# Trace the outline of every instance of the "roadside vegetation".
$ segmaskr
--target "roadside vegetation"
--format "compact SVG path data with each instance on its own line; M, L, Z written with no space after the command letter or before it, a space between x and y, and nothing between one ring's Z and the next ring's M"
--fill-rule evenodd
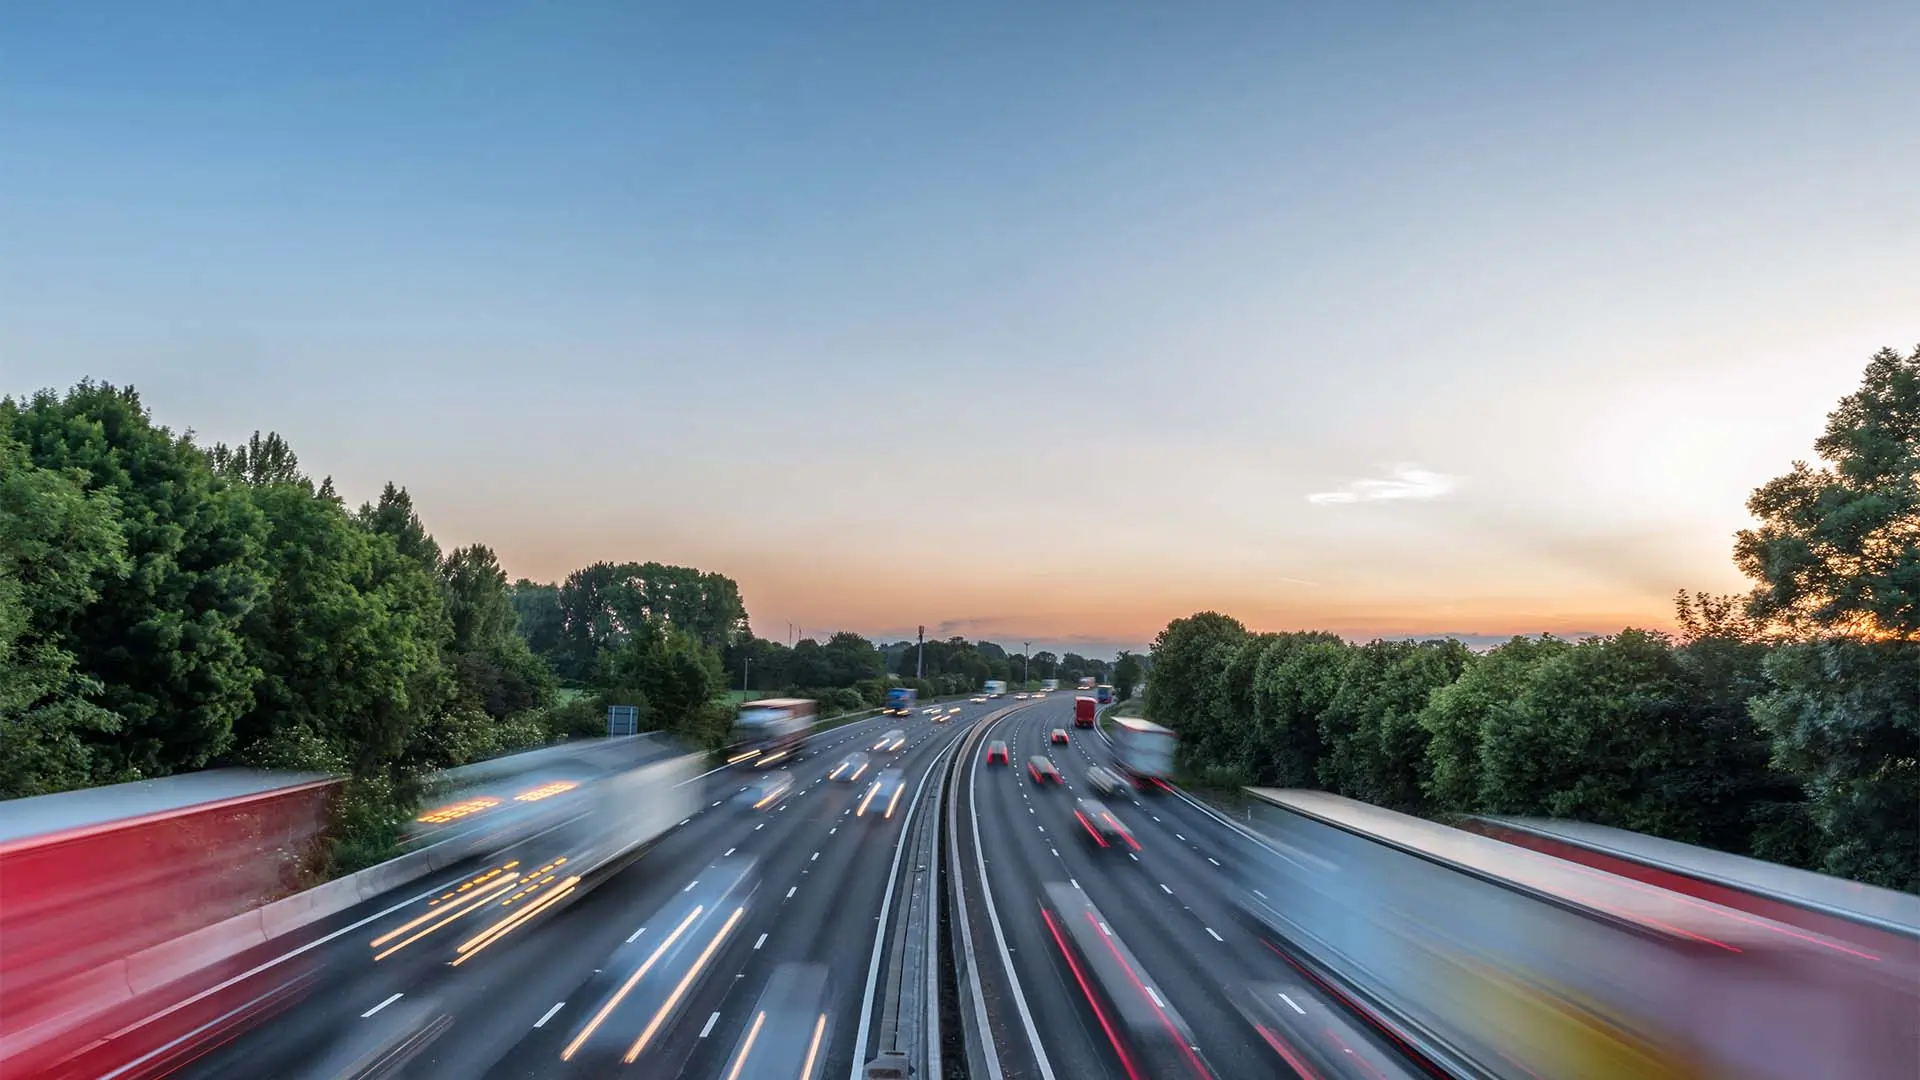
M1908 356L1884 349L1871 360L1860 389L1840 402L1815 446L1822 465L1800 464L1754 492L1747 505L1760 523L1735 539L1735 562L1756 584L1745 597L1678 596L1678 636L1639 628L1582 641L1522 636L1480 655L1454 640L1349 642L1326 632L1255 633L1225 614L1204 612L1171 622L1154 642L1146 714L1180 733L1183 774L1202 783L1317 788L1413 813L1551 815L1611 825L1920 893L1920 348Z

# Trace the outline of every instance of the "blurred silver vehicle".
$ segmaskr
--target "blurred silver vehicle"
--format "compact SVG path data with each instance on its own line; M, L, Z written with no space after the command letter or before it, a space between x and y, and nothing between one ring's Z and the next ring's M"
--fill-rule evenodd
M1103 803L1091 798L1081 798L1076 801L1075 812L1076 817L1097 845L1103 848L1109 847L1130 848L1135 851L1140 850L1140 846L1126 827Z
M1132 784L1113 771L1102 766L1092 766L1087 769L1085 775L1086 784L1100 794L1108 796L1131 790Z
M895 729L887 732L878 739L871 749L878 752L897 752L905 748L907 740L905 730Z
M756 1003L727 1063L719 1075L730 1080L817 1080L823 1074L832 1037L828 968L819 964L788 963L776 967Z
M855 816L862 817L872 813L887 819L893 816L903 797L906 785L903 772L896 768L888 768L879 772L868 788L857 808Z
M847 755L828 773L828 778L837 782L851 783L860 779L868 770L870 763L869 755L863 752L855 752Z
M794 785L792 774L784 770L764 774L753 779L739 797L739 801L748 804L755 810L770 809L790 794Z

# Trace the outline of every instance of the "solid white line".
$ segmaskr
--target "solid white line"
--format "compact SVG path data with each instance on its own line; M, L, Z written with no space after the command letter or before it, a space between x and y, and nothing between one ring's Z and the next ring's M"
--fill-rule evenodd
M711 1032L720 1016L720 1012L716 1011L710 1015L708 1020L701 1030L699 1037L703 1039L707 1038Z
M1224 940L1221 936L1210 927L1205 927L1206 932L1218 942L1223 942Z
M565 1001L555 1003L534 1025L536 1029L541 1028L564 1006Z
M849 1080L864 1080L867 1048L882 952L888 927L887 918L889 914L898 872L925 787L942 758L951 753L958 744L951 741L935 757L923 774L910 802L909 810L903 821L887 880L869 964L868 974L864 991Z
M363 1019L371 1017L404 996L403 992L396 992L386 999L360 1015Z
M977 807L977 769L969 762L969 813L980 885L999 953L1013 991L1014 999L1040 1075L1045 1080L1054 1080L1054 1075L1042 1044L1012 960L987 877L983 846L980 841Z

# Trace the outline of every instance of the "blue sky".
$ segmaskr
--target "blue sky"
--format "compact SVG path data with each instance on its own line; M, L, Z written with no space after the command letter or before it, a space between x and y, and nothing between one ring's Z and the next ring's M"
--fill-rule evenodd
M85 375L139 385L163 421L220 439L275 428L352 496L406 483L445 542L491 542L512 571L548 579L593 559L660 558L733 573L765 634L793 623L884 633L947 622L961 632L1139 643L1176 614L1217 606L1265 627L1324 625L1354 633L1600 629L1663 622L1675 587L1737 588L1727 555L1747 491L1800 457L1875 347L1920 342L1920 87L1910 75L1920 24L1913 4L1358 4L754 5L530 4L284 5L9 5L0 24L0 392L66 385ZM1311 502L1307 497L1405 473L1445 478L1414 498Z

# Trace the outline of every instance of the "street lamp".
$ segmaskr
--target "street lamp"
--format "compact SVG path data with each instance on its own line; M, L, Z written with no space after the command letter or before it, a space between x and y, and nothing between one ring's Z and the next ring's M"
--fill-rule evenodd
M1022 690L1026 688L1028 682L1030 658L1030 642L1023 641L1023 650L1022 657L1023 661L1022 674Z
M743 657L743 677L742 688L743 694L749 692L749 684L748 682L751 663L751 657Z

